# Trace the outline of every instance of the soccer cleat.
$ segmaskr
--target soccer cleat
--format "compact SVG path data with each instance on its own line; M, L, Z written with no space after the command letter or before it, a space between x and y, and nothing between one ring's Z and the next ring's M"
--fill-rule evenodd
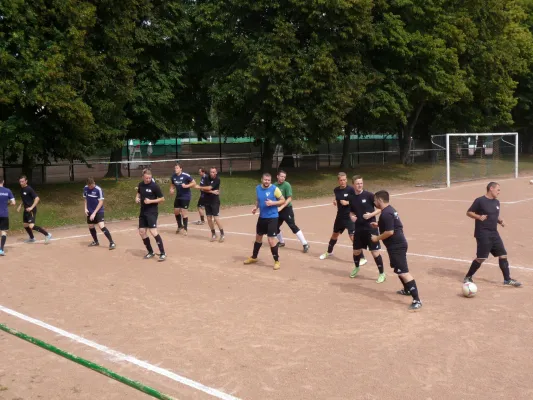
M381 274L380 273L376 282L377 283L379 284L385 282L386 280L386 274L384 273Z
M219 239L219 242L222 243L225 241L225 236L223 235L221 235Z
M368 262L366 258L361 258L360 260L360 264L358 265L363 266Z
M410 291L406 291L405 289L401 289L401 290L396 291L397 294L405 296L411 296Z
M305 244L304 246L303 244L303 253L308 253L310 248L309 244Z
M463 283L474 283L472 277L466 276L463 281Z
M178 234L184 229L182 227L178 227L176 231L176 234Z
M360 267L354 267L354 268L350 274L350 278L355 278L358 273L360 269Z
M211 238L210 242L214 242L217 241L217 236L215 235L214 234Z
M280 247L285 247L286 244L283 242L278 242L277 246Z
M252 264L257 262L258 261L257 258L254 258L250 257L243 262L246 265Z
M521 287L522 285L521 283L513 279L509 279L511 280L506 280L504 281L504 285L510 287Z
M95 247L99 246L99 242L94 241L92 242L87 246L90 247Z
M166 260L166 254L160 254L159 259L158 261L161 262Z
M188 231L185 229L183 229L183 234L184 236L188 236Z
M322 260L323 260L333 255L333 253L330 253L326 252L322 254L321 254L319 258Z
M26 240L25 239L24 243L35 243L36 241L36 239L35 238L31 238Z
M45 238L45 244L51 243L50 242L52 238L52 234L49 233Z
M408 307L409 311L418 311L422 306L422 305L421 301L414 300L410 306Z
M200 221L196 221L195 224L198 225L204 225L205 223L205 221L204 221L198 220Z
M155 255L152 251L151 253L146 254L144 257L144 259L150 259L156 256Z
M116 244L114 243L110 243L109 248L109 250L113 250L116 249Z
M0 256L5 256L5 254L4 250L0 250Z
M275 270L279 270L280 268L280 263L279 261L275 261L273 269Z

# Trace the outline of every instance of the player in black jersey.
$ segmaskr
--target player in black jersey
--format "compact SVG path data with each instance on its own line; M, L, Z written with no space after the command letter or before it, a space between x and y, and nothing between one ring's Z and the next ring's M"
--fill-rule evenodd
M354 242L355 224L351 219L350 214L350 202L355 193L354 187L347 185L347 174L341 171L338 175L338 180L339 186L334 189L335 198L332 204L337 207L337 213L333 228L333 232L329 242L327 251L319 256L321 260L328 258L333 254L333 249L337 242L339 236L347 229L351 241ZM360 266L365 265L367 261L362 253L361 254Z
M36 231L44 235L46 245L50 242L52 235L42 228L36 225L35 226L37 211L37 206L40 201L39 197L33 189L28 184L27 177L23 175L19 178L19 183L21 187L21 193L22 203L17 207L17 212L20 212L21 208L23 208L23 225L30 238L24 242L27 243L33 243L36 241L32 231Z
M163 242L157 230L158 208L158 204L166 201L159 186L152 178L152 171L146 168L143 172L143 181L138 185L136 199L136 203L140 204L139 227L139 233L148 251L144 258L147 259L153 258L155 255L146 231L148 229L158 245L160 252L159 262L166 260L166 254L164 249Z
M352 181L355 192L351 200L351 217L355 224L355 232L353 244L353 250L354 268L349 276L354 279L359 271L361 254L363 249L370 250L380 273L376 282L381 283L385 282L386 278L384 271L382 258L379 252L380 248L379 242L375 243L371 241L371 235L379 235L378 229L372 227L372 223L376 222L376 216L380 214L380 210L375 208L374 201L374 194L364 189L363 177L356 175L352 177Z
M505 226L503 219L500 218L500 203L497 199L500 193L500 185L495 182L490 182L487 186L487 191L485 195L477 198L475 200L467 212L467 216L475 220L475 230L474 234L477 244L477 255L465 277L464 282L473 282L472 278L481 265L488 257L491 254L499 259L499 266L502 272L504 280L503 285L513 287L520 287L521 283L511 278L510 273L506 250L497 229L497 225Z
M409 307L409 310L416 311L422 307L416 283L409 271L407 260L407 254L408 244L403 232L403 225L396 210L389 204L389 193L385 191L378 191L375 195L375 206L382 211L378 222L372 222L371 225L375 228L379 227L380 235L371 235L371 241L377 243L382 240L387 249L390 261L390 265L398 276L404 288L396 292L399 294L413 297L412 303Z
M198 212L200 219L201 220L196 221L196 225L201 225L205 224L205 204L204 199L205 195L203 191L200 191L200 195L197 204ZM204 167L200 167L202 168L199 168L200 182L198 186L200 187L205 186L205 184L209 178L209 175Z

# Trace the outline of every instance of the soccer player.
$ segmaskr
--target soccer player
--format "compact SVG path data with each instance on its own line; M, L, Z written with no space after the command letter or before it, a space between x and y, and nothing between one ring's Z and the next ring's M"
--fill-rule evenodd
M355 278L359 271L360 267L360 260L363 248L370 250L379 272L377 283L383 283L386 279L386 275L384 271L382 258L379 252L380 248L379 242L375 243L371 241L371 235L379 235L378 230L371 225L376 222L376 216L380 214L380 210L375 208L374 201L374 194L365 190L363 179L359 174L352 177L352 182L355 192L351 200L351 218L355 223L355 233L353 243L353 258L355 266L350 275L351 278Z
M310 247L305 238L302 232L295 223L295 219L292 204L292 188L289 182L286 181L286 171L280 170L277 175L277 181L274 185L279 188L285 201L278 209L279 217L278 215L277 238L279 247L284 247L285 243L280 228L284 222L288 225L291 230L299 239L303 246L303 252L307 253Z
M138 186L136 198L136 203L140 204L139 227L139 234L142 238L148 252L143 258L150 259L155 256L147 233L147 229L154 238L160 251L159 261L164 261L166 257L162 239L157 230L158 204L166 201L159 186L152 178L152 171L146 168L143 172L143 181Z
M497 229L497 225L505 226L503 219L500 218L500 203L497 199L500 193L500 185L495 182L490 182L487 186L485 196L477 197L467 212L467 216L475 220L475 230L474 234L477 244L477 255L465 277L464 282L473 282L472 278L481 265L488 257L491 254L499 259L499 266L502 272L504 280L503 285L510 287L520 287L521 283L511 278L507 257L507 253L502 240Z
M0 256L5 256L4 248L7 238L7 233L9 230L9 217L8 206L11 205L15 206L16 202L13 194L11 190L4 187L4 179L0 176L0 232L1 236L0 245Z
M182 165L178 162L175 166L175 173L172 175L170 185L170 194L174 194L175 191L177 191L176 197L174 203L174 212L178 227L176 233L179 233L183 230L184 235L187 236L188 232L188 210L191 199L191 192L190 188L195 186L196 184L195 180L187 173L183 172Z
M200 195L197 204L198 211L200 219L200 220L196 221L196 225L201 225L205 224L205 214L204 197L205 195L203 191L200 191ZM202 168L199 168L200 179L200 183L199 185L200 187L205 185L205 183L209 177L205 168L201 167Z
M416 283L408 268L407 257L408 244L403 232L403 225L397 212L389 203L389 192L382 190L374 194L376 208L381 209L381 214L378 222L372 222L371 225L375 228L379 227L380 235L371 235L371 241L376 244L381 240L386 247L390 261L390 265L398 276L403 286L402 290L397 291L398 294L412 296L412 303L409 307L410 311L417 311L423 306L420 300Z
M20 212L21 208L24 207L23 218L23 225L30 238L24 242L27 243L33 243L36 241L32 231L36 231L43 234L45 237L45 243L48 244L53 236L42 228L35 225L37 210L37 205L40 201L40 199L36 193L28 184L26 176L22 175L19 179L19 183L21 187L21 193L22 203L17 207L17 212Z
M285 203L285 199L282 194L280 189L271 183L272 178L269 173L262 174L262 183L256 186L256 202L255 206L252 210L252 214L256 214L257 210L261 211L256 226L256 239L254 243L253 252L252 256L245 260L243 264L251 264L257 262L258 253L262 245L263 236L267 235L272 255L274 259L274 270L278 270L280 266L276 237L278 228L278 207Z
M98 186L96 184L94 179L91 177L86 180L86 185L84 188L83 193L85 208L85 213L87 217L87 222L93 241L88 247L94 247L99 246L99 243L95 227L95 225L98 225L100 229L109 241L109 250L114 250L116 246L109 231L105 226L104 217L104 199L103 190Z
M354 242L355 224L351 219L350 214L351 207L350 202L355 193L353 186L348 186L346 173L340 172L337 177L339 186L334 189L335 200L333 201L333 205L337 207L337 213L333 228L333 232L329 242L327 252L323 253L320 257L321 260L328 258L333 254L333 249L337 242L339 236L347 229L351 241ZM363 267L367 262L362 252L359 265Z
M220 202L220 180L216 167L210 167L209 175L203 185L197 186L204 194L204 205L208 223L211 230L211 243L217 240L215 228L215 222L220 231L220 235L219 242L222 243L225 239L224 230L219 218Z

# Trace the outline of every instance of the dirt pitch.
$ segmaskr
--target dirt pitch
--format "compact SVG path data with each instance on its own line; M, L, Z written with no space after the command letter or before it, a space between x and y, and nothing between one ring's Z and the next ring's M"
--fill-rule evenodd
M280 250L281 269L275 272L267 245L262 248L258 265L246 266L241 263L251 252L256 220L247 207L222 210L226 243L209 243L208 227L191 226L189 236L176 235L173 216L159 218L168 257L166 263L141 259L145 252L133 221L108 224L119 248L108 252L103 235L100 248L87 249L90 237L85 227L53 231L55 240L50 244L22 245L23 237L9 237L6 257L0 259L0 322L180 399L424 399L533 399L533 346L530 337L533 327L533 250L531 246L533 189L526 178L502 181L502 216L508 225L500 231L508 251L513 277L524 283L524 289L505 288L495 259L491 259L477 272L478 295L470 300L461 296L462 279L474 255L473 221L464 215L474 198L484 193L485 181L439 190L409 188L395 191L391 203L400 213L409 243L409 262L424 305L418 314L406 311L410 300L394 294L400 284L386 262L388 278L384 284L376 285L377 270L371 258L355 280L348 277L352 265L349 238L344 234L335 250L335 257L321 262L318 257L326 248L336 211L328 198L294 203L297 223L312 246L309 254L303 254L297 238L285 227L286 247ZM0 399L149 399L146 395L0 331ZM107 347L98 349L82 343L82 338ZM147 362L139 367L130 358ZM380 190L367 181L366 189ZM130 357L125 361L116 351Z

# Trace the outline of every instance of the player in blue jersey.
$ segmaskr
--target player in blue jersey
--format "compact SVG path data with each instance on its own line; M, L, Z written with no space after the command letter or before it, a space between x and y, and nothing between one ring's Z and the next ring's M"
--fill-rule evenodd
M99 246L99 243L95 226L98 225L100 229L109 241L109 250L114 250L116 246L109 231L105 226L104 217L104 197L103 190L98 186L96 184L94 179L91 177L87 179L83 192L85 209L85 213L89 230L93 239L93 242L89 244L89 247L94 247Z
M7 233L9 230L9 219L8 206L11 205L15 206L16 202L14 196L11 190L4 187L4 179L0 176L0 232L1 236L0 247L0 256L5 256L4 248L7 238Z
M178 162L175 166L175 173L172 175L170 183L170 194L174 194L176 191L176 197L174 203L174 212L178 227L176 233L184 232L182 233L187 236L188 228L188 210L191 199L191 187L196 187L196 182L189 174L184 172L180 163Z
M278 270L280 267L277 242L276 238L278 229L278 207L285 203L285 199L282 194L280 189L271 183L271 175L265 172L262 177L262 183L256 187L256 204L252 211L253 215L259 210L259 216L256 228L256 239L254 243L253 253L251 257L244 261L244 264L251 264L257 262L258 253L262 245L263 236L267 235L272 255L274 259L274 270Z

